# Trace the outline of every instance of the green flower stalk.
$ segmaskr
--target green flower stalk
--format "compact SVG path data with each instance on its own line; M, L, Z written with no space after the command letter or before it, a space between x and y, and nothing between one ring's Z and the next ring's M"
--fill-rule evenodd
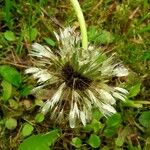
M82 11L79 3L78 0L70 0L71 3L75 11L78 18L79 23L80 25L82 41L82 47L83 49L87 49L88 45L87 31L86 26L85 20L83 14L83 12Z

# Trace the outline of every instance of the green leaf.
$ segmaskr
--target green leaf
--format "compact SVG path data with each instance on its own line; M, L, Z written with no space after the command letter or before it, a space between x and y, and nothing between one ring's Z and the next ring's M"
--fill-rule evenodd
M45 118L43 113L38 113L35 117L35 121L39 123L43 121L44 119Z
M29 37L30 41L34 41L36 38L38 34L38 30L35 28L31 28L29 31Z
M6 65L2 65L1 67L0 65L0 74L3 78L3 79L7 81L13 85L18 87L21 83L22 81L21 80L21 76L19 72L14 68L10 66Z
M55 42L51 39L46 37L44 39L46 43L50 45L51 46L55 46Z
M14 33L11 31L6 31L4 34L5 39L9 41L15 41L16 38Z
M100 109L94 108L92 111L92 118L97 120L101 120L99 119L103 116L102 113L98 110Z
M130 97L135 97L140 91L141 83L137 83L136 85L132 86L129 92L129 97L132 98Z
M8 82L4 80L3 80L1 84L3 88L3 92L2 95L3 99L5 102L8 101L9 97L10 98L12 94L12 85Z
M77 148L80 148L82 146L82 142L80 138L76 137L74 139L73 137L71 144Z
M104 44L108 44L113 42L114 38L114 37L111 32L104 30L100 30L95 26L90 26L89 30L88 28L88 34L87 32L89 39L89 41L95 44L100 44L98 43Z
M30 135L32 132L34 128L31 124L27 123L25 124L24 125L22 129L22 134L24 137Z
M107 137L111 137L117 132L117 128L111 127L107 127L104 131L104 135Z
M17 123L16 119L12 118L8 118L5 123L5 125L7 129L12 130L16 128L17 124Z
M43 104L43 100L39 99L35 99L35 105L38 106L42 106Z
M33 87L29 85L30 86L26 86L21 89L20 94L25 97L26 96L28 96L33 88Z
M108 44L113 42L114 38L111 33L105 30L102 30L100 35L99 36L99 40L101 41L98 41L102 44Z
M93 119L91 123L91 128L93 128L94 132L95 133L97 133L102 127L103 129L103 125L98 121L99 120Z
M141 125L147 128L150 127L150 111L145 111L144 113L143 111L139 118L139 121Z
M114 114L108 118L106 124L107 122L107 127L116 128L120 126L118 125L120 125L122 121L121 116L119 113L115 113L117 114Z
M136 101L131 100L127 99L126 100L123 104L125 106L138 108L142 108L144 106Z
M109 137L113 136L116 132L117 129L120 125L122 121L121 116L119 113L115 113L117 114L114 114L107 119L106 123L107 125L105 130L104 131L105 136Z
M90 124L86 124L86 126L83 126L83 131L85 132L89 132L89 133L93 131L92 125Z
M91 147L95 148L99 148L100 144L101 144L101 140L100 139L97 135L93 134L91 134L89 140L88 138L88 143Z
M99 42L98 36L99 36L98 30L97 27L93 26L90 26L88 29L88 33L87 31L88 37L90 42L94 42L94 44Z
M146 60L150 60L150 48L149 51L148 49L146 53L145 51L142 57L142 59L146 61Z
M19 147L18 150L49 150L49 146L53 146L51 145L56 141L59 136L59 134L58 130L54 130L45 134L43 134L33 135L23 141Z

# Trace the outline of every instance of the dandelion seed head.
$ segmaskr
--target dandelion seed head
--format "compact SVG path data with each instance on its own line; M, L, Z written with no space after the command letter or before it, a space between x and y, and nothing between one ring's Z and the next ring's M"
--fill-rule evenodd
M32 49L30 53L31 56L34 57L35 65L26 69L25 74L32 74L33 78L37 80L37 86L32 90L34 94L39 90L46 89L49 87L56 87L55 94L51 95L41 108L41 112L44 114L51 112L51 119L55 120L56 122L60 123L64 120L68 121L71 128L75 128L78 120L85 126L87 122L92 119L92 108L98 108L103 115L107 117L116 112L116 111L113 105L116 104L116 100L125 101L128 93L125 89L121 87L110 85L109 82L113 77L120 77L128 75L128 70L120 63L114 64L114 55L109 57L104 53L97 49L93 46L89 46L87 50L81 48L80 43L81 41L78 34L70 27L60 30L60 34L54 32L54 33L59 44L58 45L57 54L48 47L35 43L32 45Z

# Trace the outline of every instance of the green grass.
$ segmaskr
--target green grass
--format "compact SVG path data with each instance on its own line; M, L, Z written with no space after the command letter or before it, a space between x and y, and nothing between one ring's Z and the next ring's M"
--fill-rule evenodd
M24 71L27 66L31 66L32 61L28 55L28 52L32 43L37 42L48 45L54 50L58 46L54 44L56 40L52 31L59 31L60 26L74 26L78 32L79 30L79 25L73 10L68 1L50 0L52 1L45 0L35 1L37 0L19 1L13 1L7 0L4 2L0 1L0 67L4 65L9 65L14 68L22 82L15 86L13 79L9 81L10 85L4 82L6 78L0 70L0 149L5 150L13 149L16 150L20 144L25 138L22 134L22 129L25 124L28 123L34 128L30 135L44 133L56 128L60 128L60 136L51 147L54 149L66 149L71 150L76 148L85 150L97 148L103 150L149 150L150 144L150 119L149 115L150 103L150 33L150 4L148 0L125 0L119 1L107 0L103 1L97 0L92 0L80 1L85 17L88 29L89 42L99 47L104 51L117 54L117 59L122 61L129 70L131 74L126 78L122 78L115 81L117 84L121 83L129 90L130 94L126 103L118 102L116 106L118 113L117 115L107 119L101 116L97 110L93 111L94 120L85 127L80 126L75 129L71 129L65 124L58 126L50 120L48 115L45 117L44 121L38 123L36 115L38 114L39 107L47 95L39 95L35 97L29 94L31 89L37 83L32 79L24 75ZM6 122L10 118L14 118L17 122L17 126L14 130L7 129ZM7 31L11 31L14 36L5 34ZM9 98L4 100L4 94L9 94ZM46 42L48 37L52 43ZM92 143L95 139L98 143ZM5 71L9 74L9 69Z

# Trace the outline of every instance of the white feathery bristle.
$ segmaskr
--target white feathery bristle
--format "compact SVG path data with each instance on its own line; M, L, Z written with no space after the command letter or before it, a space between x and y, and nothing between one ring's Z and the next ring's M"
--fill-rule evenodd
M25 74L36 73L39 71L39 68L35 67L31 67L25 70Z
M35 43L32 45L32 50L30 54L31 56L35 56L41 58L44 56L45 57L49 58L53 57L53 55L49 47L40 45L41 44Z
M79 110L76 102L75 101L74 108L73 109L78 117L79 117Z
M84 126L86 125L86 119L85 112L81 111L80 110L80 115L81 121Z
M114 97L123 101L125 101L125 97L126 98L123 94L117 92L113 92L113 94L112 94Z
M115 87L114 89L124 94L129 94L129 93L126 89L118 87Z
M49 100L47 100L45 104L44 102L44 105L41 110L42 113L45 114L48 112L51 106L51 101Z
M88 90L87 91L92 103L97 103L97 99L93 93L92 91Z
M98 91L100 91L100 95L102 99L106 102L107 102L112 105L116 103L116 101L112 95L106 91L102 89L100 90Z
M104 110L104 114L109 115L113 114L111 113L116 113L116 110L114 109L115 108L108 104L104 104L103 102L102 107L105 111Z
M59 101L62 95L63 90L65 86L65 83L61 84L59 88L56 93L55 93L51 99L51 104L52 102L51 108L53 108L55 104Z
M121 66L123 65L119 66L115 68L114 67L113 74L115 76L120 77L127 76L129 73L127 69L123 66Z
M76 124L76 123L75 110L74 112L71 108L69 115L69 123L71 128L74 128Z

